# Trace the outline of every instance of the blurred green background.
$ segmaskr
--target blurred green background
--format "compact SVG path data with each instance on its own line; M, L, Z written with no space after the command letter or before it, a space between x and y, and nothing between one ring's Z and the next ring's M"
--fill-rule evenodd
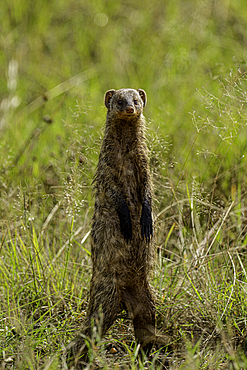
M63 202L63 216L58 217L60 223L62 217L70 224L72 216L79 224L85 215L91 215L93 204L91 184L97 163L106 114L103 99L106 90L127 87L146 89L148 101L145 113L147 121L147 138L150 151L150 164L154 179L157 214L175 200L187 198L192 188L196 188L197 197L223 207L236 198L245 194L246 172L246 84L247 9L243 1L231 0L155 1L89 1L85 0L53 1L6 0L0 4L0 74L1 78L0 95L0 193L2 200L0 207L3 225L25 218L25 222L31 221L39 233L47 216L59 201Z
M247 9L243 1L232 0L156 1L71 1L36 1L6 0L1 3L0 22L0 74L1 78L0 97L0 126L2 163L1 182L4 190L10 186L10 182L30 184L39 177L46 166L53 165L54 175L61 186L60 171L64 172L65 168L54 169L54 163L64 161L65 151L70 150L76 126L82 135L79 152L89 146L92 152L92 143L102 132L106 111L103 106L103 96L105 91L111 88L133 87L146 89L148 99L146 113L150 135L159 135L164 144L162 169L177 184L178 179L197 176L199 183L212 182L218 171L238 170L243 164L243 156L245 152L245 99L246 37ZM44 129L44 118L53 123ZM91 153L94 166L98 158ZM229 178L226 174L227 182L223 187L229 187ZM20 169L9 170L12 164Z

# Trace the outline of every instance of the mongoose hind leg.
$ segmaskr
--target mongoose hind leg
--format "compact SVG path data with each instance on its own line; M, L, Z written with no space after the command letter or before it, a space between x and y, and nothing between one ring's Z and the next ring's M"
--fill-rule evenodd
M88 310L88 316L94 319L94 326L96 326L100 338L104 336L109 328L114 322L120 310L120 302L119 295L116 284L112 276L106 273L100 273L95 276L97 277L93 276L91 281L90 298Z
M87 340L91 346L92 345L99 342L114 322L120 309L119 298L115 284L106 280L104 276L100 277L98 275L97 279L92 278L91 284L90 299L88 313L81 330L77 336L67 347L67 360L69 365L73 365L75 369L83 369L88 360L88 346L86 342ZM95 279L97 283L94 283Z
M155 312L153 313L141 309L134 319L133 321L135 334L135 337L138 343L140 343L142 351L148 356L156 340L155 329Z
M140 343L142 350L146 353L147 357L156 339L155 318L155 308L151 293L148 284L143 283L127 289L126 288L123 295L123 299L124 305L133 321L135 336L136 340Z

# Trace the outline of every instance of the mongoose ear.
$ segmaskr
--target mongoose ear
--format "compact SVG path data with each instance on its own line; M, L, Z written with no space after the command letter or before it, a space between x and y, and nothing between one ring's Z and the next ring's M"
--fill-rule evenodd
M147 102L147 96L145 91L141 89L137 89L138 92L140 96L143 101L144 105L143 103L144 108Z
M115 92L115 91L113 88L112 90L108 90L105 94L105 105L109 110L110 105L110 101Z

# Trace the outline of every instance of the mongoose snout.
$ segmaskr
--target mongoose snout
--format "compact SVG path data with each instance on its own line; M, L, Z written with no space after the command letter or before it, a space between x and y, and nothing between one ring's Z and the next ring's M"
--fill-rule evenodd
M126 113L130 113L130 114L134 113L134 108L131 106L127 106L126 109Z

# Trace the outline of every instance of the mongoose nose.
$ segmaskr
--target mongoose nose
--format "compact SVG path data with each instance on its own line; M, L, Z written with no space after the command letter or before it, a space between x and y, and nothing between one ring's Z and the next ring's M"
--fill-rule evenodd
M129 113L134 113L134 108L130 106L127 106L126 108L126 112Z

